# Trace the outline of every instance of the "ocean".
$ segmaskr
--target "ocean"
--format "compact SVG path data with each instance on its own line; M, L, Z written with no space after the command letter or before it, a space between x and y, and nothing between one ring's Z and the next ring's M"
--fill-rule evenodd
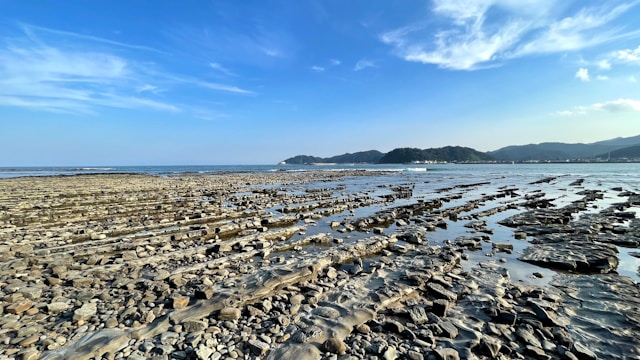
M0 178L4 178L28 176L43 176L62 175L124 173L149 174L166 176L187 173L254 172L260 173L280 171L299 172L319 170L339 171L345 170L386 171L392 172L417 173L428 172L442 175L446 174L473 175L492 174L517 175L571 175L600 176L622 178L640 176L640 163L541 163L539 164L372 164L303 165L176 165L154 166L73 166L69 167L57 166L33 167L0 167Z

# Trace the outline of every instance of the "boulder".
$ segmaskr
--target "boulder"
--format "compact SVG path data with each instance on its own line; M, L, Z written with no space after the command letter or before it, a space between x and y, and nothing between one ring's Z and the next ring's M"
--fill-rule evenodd
M328 339L323 343L323 349L327 352L328 352L340 355L344 355L346 352L346 346L343 341L335 337L332 337Z
M94 303L86 303L81 307L77 309L74 311L73 320L76 321L84 321L89 320L92 316L96 315L97 311L96 304Z
M228 307L221 309L218 315L218 320L223 321L233 320L237 320L240 319L241 315L241 311L239 308L231 307Z
M188 306L190 301L190 297L186 296L178 295L173 298L172 305L174 309L182 309Z

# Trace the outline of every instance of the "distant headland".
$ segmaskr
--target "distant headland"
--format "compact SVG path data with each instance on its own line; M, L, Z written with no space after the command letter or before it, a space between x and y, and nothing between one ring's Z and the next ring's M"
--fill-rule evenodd
M592 162L622 161L635 162L640 161L640 135L632 137L610 139L587 144L575 144L552 142L536 144L507 146L491 152L481 152L468 147L452 146L425 149L411 148L397 148L387 153L374 150L343 154L326 158L306 155L299 155L283 160L281 164L301 165L324 164L359 164L363 163L374 164L415 163L464 163L509 162Z

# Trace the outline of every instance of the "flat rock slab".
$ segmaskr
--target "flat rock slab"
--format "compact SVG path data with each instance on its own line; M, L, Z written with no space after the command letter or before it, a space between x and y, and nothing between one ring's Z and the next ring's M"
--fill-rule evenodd
M589 358L580 353L582 349L588 348L589 352L595 353L599 359L620 358L620 354L624 354L625 358L640 358L640 337L636 329L640 329L640 288L636 282L629 278L611 274L600 275L558 275L550 284L563 292L562 299L564 306L558 308L559 313L565 316L570 322L569 332L577 338L582 346L576 346L572 350L578 358Z
M593 242L569 241L561 241L561 242L538 244L533 245L523 250L520 260L542 266L555 269L573 271L581 273L608 273L616 270L618 263L618 252L616 247L608 244Z

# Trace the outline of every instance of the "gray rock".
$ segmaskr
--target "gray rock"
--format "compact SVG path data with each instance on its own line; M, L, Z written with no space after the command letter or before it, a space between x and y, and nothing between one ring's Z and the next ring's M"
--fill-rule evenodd
M412 360L423 360L424 358L422 354L414 350L409 350L406 355L407 359Z
M206 324L202 321L190 319L188 319L182 322L183 330L183 331L188 332L196 332L205 330L207 328L207 324Z
M263 356L269 349L270 348L269 344L259 340L249 340L247 344L252 353L257 356Z
M70 307L67 303L61 302L54 302L47 305L47 309L50 314L56 314L65 311Z
M322 306L324 307L319 307L313 310L313 313L318 316L330 319L335 319L339 317L340 317L340 312L337 310L333 308L329 307L326 307Z
M540 341L535 336L533 332L527 324L527 327L523 326L518 327L516 331L516 336L526 344L534 346L536 348L542 348L542 345Z
M222 309L221 309L218 315L218 320L223 321L236 320L240 319L241 315L241 310L237 308L233 307L227 307Z
M409 309L409 314L413 323L419 325L423 324L427 322L428 322L428 318L426 312L424 308L420 306L415 306Z
M580 343L577 342L573 344L573 348L571 352L576 355L577 358L581 360L593 360L597 359L597 357L595 353L594 353L585 346Z
M435 283L431 282L427 284L427 288L432 295L440 299L444 299L450 301L454 301L454 303L457 299L457 295L453 292L444 288L442 285Z
M537 359L551 359L551 356L547 355L543 349L539 347L533 345L527 344L525 347L525 354L531 356L535 357Z
M395 347L393 346L388 346L387 350L385 351L383 355L383 359L388 360L394 360L398 357L398 353Z
M94 303L86 303L81 307L77 309L74 311L73 320L76 321L85 321L89 319L93 316L96 315L97 311L96 304Z
M459 332L457 327L450 322L448 321L443 321L438 324L442 330L443 332L443 336L453 339L457 337Z
M439 348L441 349L436 349L435 353L438 360L458 360L460 359L458 351L452 348Z
M493 249L498 252L502 252L511 253L513 252L513 244L507 243L499 243L495 242L493 243L492 244L492 249Z
M482 353L493 358L497 357L500 351L501 343L498 339L490 338L486 335L482 337L480 342L480 346Z
M328 352L340 355L344 355L346 352L346 346L343 341L338 338L334 337L332 337L328 339L323 343L323 349L327 352Z
M446 316L446 313L450 305L449 301L448 301L444 299L438 299L433 301L432 312L436 315L440 317L442 317Z

